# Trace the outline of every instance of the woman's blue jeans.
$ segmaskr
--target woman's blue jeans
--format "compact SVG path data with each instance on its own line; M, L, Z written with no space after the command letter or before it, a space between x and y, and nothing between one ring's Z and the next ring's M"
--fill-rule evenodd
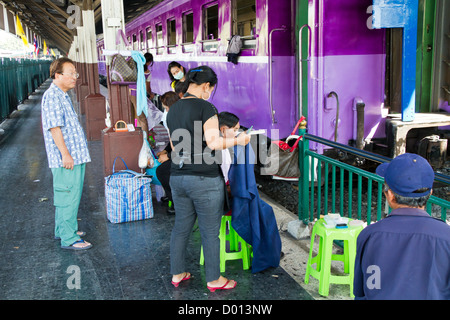
M189 237L197 217L205 259L205 276L206 282L210 282L219 279L220 275L220 251L219 230L223 213L224 197L224 181L222 176L214 177L192 176L188 175L180 176L172 176L170 178L170 185L176 213L175 216L175 223L172 231L170 244L171 272L172 275L180 274L187 271L185 264L186 249Z

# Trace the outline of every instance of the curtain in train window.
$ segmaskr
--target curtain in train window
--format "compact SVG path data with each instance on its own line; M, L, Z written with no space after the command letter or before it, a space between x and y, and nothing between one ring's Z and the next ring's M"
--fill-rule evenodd
M147 28L146 33L147 45L147 49L150 49L152 46L152 33L151 28Z

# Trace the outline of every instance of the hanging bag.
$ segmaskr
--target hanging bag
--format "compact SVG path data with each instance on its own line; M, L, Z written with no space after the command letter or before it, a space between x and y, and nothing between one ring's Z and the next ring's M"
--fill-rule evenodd
M136 63L132 57L126 58L119 54L115 54L112 58L110 69L110 80L111 84L115 84L126 85L133 84L137 82L137 78L138 72ZM129 42L128 42L122 29L118 29L116 37L116 45L119 45L121 38L127 47L130 48L131 46Z
M138 74L136 62L130 57L126 60L122 55L116 54L112 58L110 69L110 78L111 84L117 84L124 85L135 84L137 81L137 72Z
M295 135L295 133L301 123L306 118L302 116L296 125L290 136L284 141L280 140L272 141L272 142L269 148L268 156L270 160L268 162L269 166L264 167L263 172L268 175L272 175L276 179L292 181L296 181L300 176L298 143L303 136ZM295 140L295 143L290 142Z
M151 184L152 179L144 174L140 174L134 171L129 170L124 160L120 157L116 157L113 164L113 174L105 178L105 194L107 214L108 220L112 223L120 223L140 220L152 218L154 214L153 210ZM118 158L120 158L127 169L115 172L115 163Z

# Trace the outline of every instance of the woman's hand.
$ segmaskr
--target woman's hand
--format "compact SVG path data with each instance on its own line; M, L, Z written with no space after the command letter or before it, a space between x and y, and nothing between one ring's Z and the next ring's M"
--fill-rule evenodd
M244 146L246 145L250 142L251 138L252 137L245 132L241 132L236 138L237 139L237 143L238 145L242 145Z

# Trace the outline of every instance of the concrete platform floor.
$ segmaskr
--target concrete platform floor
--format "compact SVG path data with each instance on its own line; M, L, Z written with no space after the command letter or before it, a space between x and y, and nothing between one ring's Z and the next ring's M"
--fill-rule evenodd
M229 261L224 276L237 281L238 285L234 290L210 292L206 287L203 267L199 265L200 237L198 229L193 231L188 248L187 256L193 278L176 288L172 286L169 271L169 240L174 218L165 213L165 206L154 199L154 219L121 224L112 224L107 220L105 207L102 150L101 141L89 142L92 162L87 165L84 188L78 216L80 229L87 233L84 238L93 244L93 248L86 251L61 250L59 241L53 239L54 217L52 175L48 166L41 129L40 114L40 102L43 93L50 84L48 79L2 126L6 132L0 136L0 227L0 300L145 300L278 300L349 299L347 286L331 285L329 297L324 298L317 295L318 281L311 277L309 285L304 285L304 274L309 248L309 239L295 240L286 231L287 223L297 217L263 195L263 199L273 206L282 236L284 256L279 267L255 274L243 270L240 261Z

